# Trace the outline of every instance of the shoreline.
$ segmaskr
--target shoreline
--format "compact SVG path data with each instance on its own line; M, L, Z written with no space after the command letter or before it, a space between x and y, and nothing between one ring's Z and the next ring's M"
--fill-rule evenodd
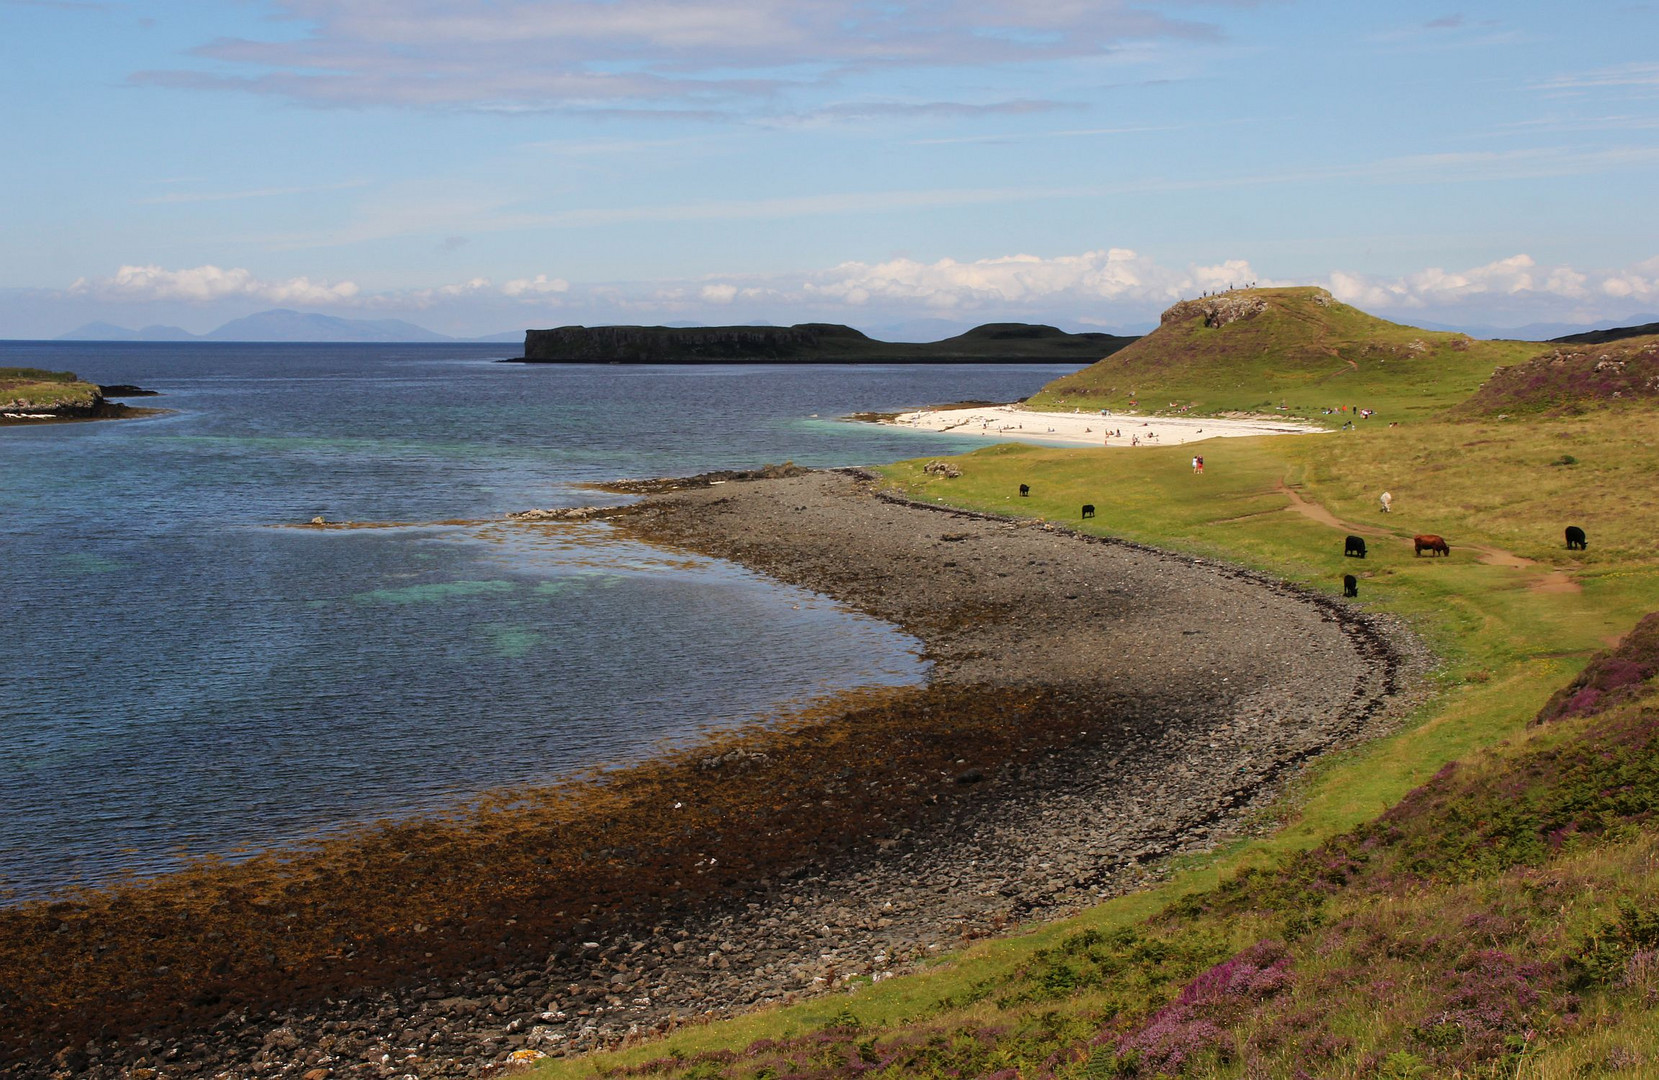
M111 402L100 405L97 412L82 415L72 414L42 413L0 412L0 426L19 427L31 427L73 423L87 423L127 419L142 419L171 414L177 410L156 407L132 406Z
M496 867L460 914L394 942L378 975L368 950L357 955L358 989L343 994L317 971L309 1001L297 984L288 1006L208 1004L193 1028L142 1048L128 1039L72 1071L89 1077L186 1062L229 1075L296 1076L388 1053L401 1073L438 1077L485 1075L513 1053L562 1055L907 969L963 942L1027 920L1057 917L1144 882L1174 852L1206 849L1246 828L1246 814L1273 798L1300 763L1386 726L1427 655L1400 629L1338 601L1237 568L1029 522L918 504L879 489L871 475L849 470L722 482L670 481L606 518L635 537L729 559L881 617L920 637L935 665L927 687L859 698L795 724L734 732L659 762L614 771L588 792L619 824L595 833L579 799L545 826L506 807L487 820ZM550 875L577 874L565 892L516 880L539 872L524 847L552 843ZM414 850L456 838L414 822L401 831ZM692 832L660 851L650 847L664 814ZM494 925L504 947L462 946L470 925ZM563 851L580 843L604 847L594 856ZM442 859L414 884L433 888ZM114 994L93 1004L110 1023Z
M1182 445L1216 438L1328 433L1331 429L1300 421L1267 417L1191 417L1122 412L1056 412L1028 409L1017 404L923 409L894 414L890 419L852 419L932 432L1068 446L1144 447Z

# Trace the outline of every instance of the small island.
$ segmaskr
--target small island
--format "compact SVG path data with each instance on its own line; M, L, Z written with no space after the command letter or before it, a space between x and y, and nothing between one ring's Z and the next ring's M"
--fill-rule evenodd
M135 408L109 400L115 397L155 396L156 392L128 385L102 386L81 380L73 372L55 372L42 369L16 367L0 369L0 424L23 424L120 418L154 414L157 410Z
M960 364L971 363L1092 363L1134 342L1137 337L1097 333L1071 333L1044 324L990 323L941 341L924 343L883 342L842 324L807 323L788 326L667 327L663 326L570 326L526 332L523 363L697 364L854 363Z

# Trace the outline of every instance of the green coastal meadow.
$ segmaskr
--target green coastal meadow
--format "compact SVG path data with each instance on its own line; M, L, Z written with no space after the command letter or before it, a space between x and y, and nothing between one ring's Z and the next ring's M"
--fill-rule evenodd
M1397 383L1329 395L1376 413L1329 434L1205 441L1205 472L1191 469L1192 447L1085 450L1002 444L951 459L960 476L924 472L925 458L881 470L892 488L918 500L1020 516L1255 568L1310 589L1340 594L1344 573L1358 578L1358 604L1405 622L1440 658L1419 705L1390 735L1323 759L1294 782L1253 837L1170 865L1164 883L1020 934L976 943L917 974L707 1026L603 1055L542 1063L546 1075L771 1079L796 1076L1555 1077L1653 1075L1659 1064L1659 621L1642 619L1659 608L1659 413L1642 400L1560 400L1540 408L1507 392L1499 410L1453 410L1480 385L1467 365L1401 366ZM1285 385L1268 349L1230 374L1259 388ZM1420 532L1445 536L1450 557L1418 558L1410 539ZM1513 364L1537 355L1542 346L1499 343ZM1367 539L1367 559L1343 556L1349 532ZM1565 548L1566 525L1588 532L1585 551ZM1242 324L1253 339L1289 330Z

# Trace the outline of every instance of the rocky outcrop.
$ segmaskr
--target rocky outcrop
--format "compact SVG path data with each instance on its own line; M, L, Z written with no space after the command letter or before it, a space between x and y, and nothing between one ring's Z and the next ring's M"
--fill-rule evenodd
M1201 316L1204 327L1217 328L1239 321L1253 318L1269 309L1267 301L1261 297L1247 293L1230 292L1177 303L1165 311L1160 318L1160 325L1183 322Z

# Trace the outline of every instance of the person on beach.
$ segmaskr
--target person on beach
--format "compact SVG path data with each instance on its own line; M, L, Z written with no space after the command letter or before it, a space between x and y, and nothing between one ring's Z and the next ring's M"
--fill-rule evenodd
M1202 475L1204 471L1204 460L1202 456L1197 456L1195 459L1195 473Z
M1191 460L1192 471L1196 474L1200 471L1200 458L1195 455Z

